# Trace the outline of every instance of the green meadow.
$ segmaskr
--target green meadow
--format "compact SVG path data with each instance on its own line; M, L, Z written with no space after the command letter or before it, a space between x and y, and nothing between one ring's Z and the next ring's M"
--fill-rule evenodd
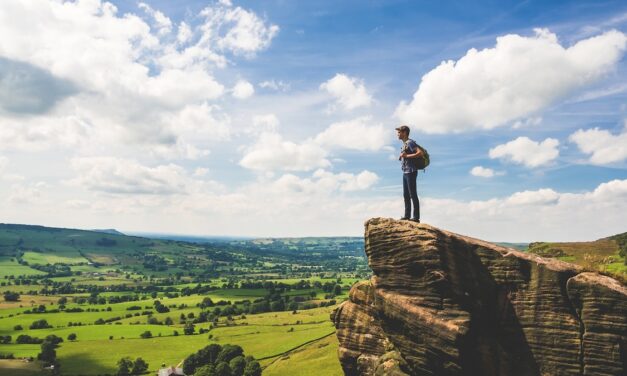
M153 374L164 365L177 365L191 354L212 343L239 345L260 362L265 375L342 375L336 351L338 346L329 314L345 299L352 284L369 276L361 238L314 238L239 240L213 243L192 243L71 229L56 229L37 226L0 224L0 293L18 295L18 299L0 301L0 336L6 339L0 346L0 354L11 355L18 360L0 361L0 369L12 375L50 375L36 359L41 350L41 344L18 343L18 338L34 341L57 337L63 339L56 349L56 361L64 375L103 375L116 373L118 360L124 357L144 359L149 365L148 374ZM45 328L32 327L36 321Z

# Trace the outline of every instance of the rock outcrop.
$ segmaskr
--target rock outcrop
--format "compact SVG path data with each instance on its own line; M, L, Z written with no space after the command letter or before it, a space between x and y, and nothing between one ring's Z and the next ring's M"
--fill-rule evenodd
M350 292L350 298L332 314L340 344L339 356L345 375L438 375L627 375L627 289L615 280L595 273L584 272L578 266L552 259L547 259L435 228L429 225L389 219L375 218L366 222L365 249L374 276L370 280L354 285Z

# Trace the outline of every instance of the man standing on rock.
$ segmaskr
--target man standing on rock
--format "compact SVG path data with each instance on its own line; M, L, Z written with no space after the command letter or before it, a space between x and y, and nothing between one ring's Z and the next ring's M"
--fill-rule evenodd
M403 189L405 208L404 216L400 220L409 220L420 223L420 211L416 185L418 169L416 158L421 157L423 153L415 141L409 138L410 128L405 125L396 128L398 138L403 144L399 158L401 162L401 166L403 173ZM410 218L412 202L413 204L413 215Z

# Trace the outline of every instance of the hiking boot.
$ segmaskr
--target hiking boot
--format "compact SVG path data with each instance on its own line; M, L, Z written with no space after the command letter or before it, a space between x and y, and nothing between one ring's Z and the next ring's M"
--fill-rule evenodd
M411 218L410 221L418 223L420 223L420 220L417 218Z
M404 216L399 219L400 220L409 220L409 217L406 217Z

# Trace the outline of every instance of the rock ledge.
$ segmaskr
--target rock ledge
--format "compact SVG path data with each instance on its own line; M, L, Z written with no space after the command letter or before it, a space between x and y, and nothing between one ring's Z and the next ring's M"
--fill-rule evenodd
M338 353L345 375L623 375L627 374L627 289L614 279L594 273L584 272L579 266L551 259L547 259L435 228L429 225L375 217L365 223L365 250L374 275L371 279L354 285L350 292L350 298L332 314L340 344Z

